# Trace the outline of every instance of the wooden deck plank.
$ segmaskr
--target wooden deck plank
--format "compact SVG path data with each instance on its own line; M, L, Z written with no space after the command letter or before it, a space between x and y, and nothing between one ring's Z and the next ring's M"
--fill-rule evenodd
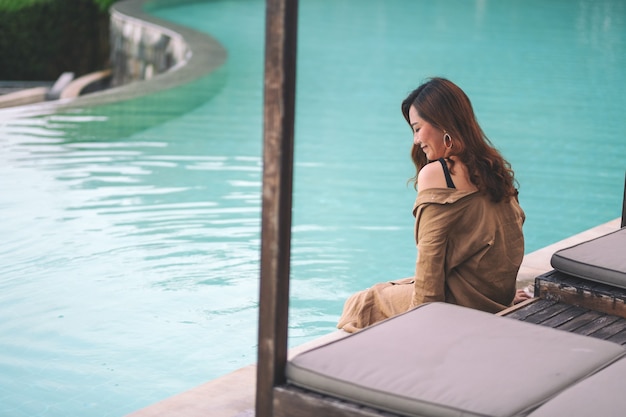
M530 316L542 310L547 307L554 305L557 302L540 299L537 299L537 301L522 308L517 309L508 314L504 315L507 317L512 318L519 320L524 321Z
M577 329L590 322L604 315L601 313L585 309L584 308L585 312L579 316L557 327L558 329L572 332Z
M538 298L530 298L519 303L511 306L507 308L496 313L495 314L499 316L508 316L517 310L519 310L526 307L530 304L540 301L540 299Z
M554 317L571 307L569 305L561 303L554 303L554 304L547 306L541 310L527 317L525 321L536 324L541 324L545 321Z
M602 339L607 339L614 335L615 335L626 329L626 320L617 320L612 323L594 332L589 334L589 336Z
M569 306L556 315L538 324L540 324L549 327L556 328L565 324L589 311L581 307L575 306Z
M591 310L586 308L552 300L537 299L532 302L515 309L511 309L504 312L503 316L535 324L541 325L579 334L611 341L626 346L626 319L621 317Z
M587 336L601 329L602 328L611 324L619 319L619 317L608 315L603 315L572 331L574 333L575 333Z
M618 333L606 339L608 341L609 341L622 345L626 345L626 330Z

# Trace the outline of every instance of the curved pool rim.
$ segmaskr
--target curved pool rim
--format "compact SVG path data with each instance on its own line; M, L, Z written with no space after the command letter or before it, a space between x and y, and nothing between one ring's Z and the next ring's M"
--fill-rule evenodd
M0 109L0 120L4 116L11 117L28 117L56 112L70 111L76 109L111 104L134 99L142 98L187 84L207 76L220 68L227 62L227 51L216 39L204 33L167 21L158 18L146 13L145 9L155 9L160 7L171 6L174 2L167 0L125 0L114 4L110 9L110 13L117 13L146 23L180 35L191 51L191 57L181 65L147 80L138 81L76 97L71 99L57 100ZM175 4L193 3L194 0L180 0Z

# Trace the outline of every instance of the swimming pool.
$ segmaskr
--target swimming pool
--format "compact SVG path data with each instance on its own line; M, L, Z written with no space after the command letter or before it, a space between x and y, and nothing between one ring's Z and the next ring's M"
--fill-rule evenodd
M0 253L0 416L120 416L255 361L260 201L264 2L257 0L243 2L223 0L153 10L156 15L214 35L230 53L214 92L182 112L175 94L43 116L0 120L1 235L6 238ZM333 330L346 295L380 280L411 275L414 263L411 209L415 194L405 181L413 174L408 155L411 137L399 111L400 100L426 76L443 74L467 90L485 131L513 164L520 182L521 202L527 214L527 252L619 216L626 152L622 111L626 103L625 7L620 1L472 2L301 0L300 9L290 344L296 345ZM196 90L203 95L206 80L199 80Z

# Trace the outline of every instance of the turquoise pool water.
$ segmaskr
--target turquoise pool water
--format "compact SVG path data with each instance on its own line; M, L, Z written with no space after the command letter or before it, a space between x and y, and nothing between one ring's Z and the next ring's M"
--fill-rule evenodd
M121 416L255 361L259 247L264 3L259 1L205 1L152 11L155 15L214 35L229 51L228 63L218 73L185 88L130 102L37 117L15 118L14 113L0 111L0 233L4 238L0 259L0 416ZM346 296L377 281L411 275L414 263L411 208L415 195L405 181L413 174L408 154L412 138L398 109L401 99L425 77L443 74L466 89L486 132L514 166L520 183L528 252L620 216L626 154L623 111L626 106L626 6L620 1L488 1L301 0L300 8L290 343L295 346L332 330Z

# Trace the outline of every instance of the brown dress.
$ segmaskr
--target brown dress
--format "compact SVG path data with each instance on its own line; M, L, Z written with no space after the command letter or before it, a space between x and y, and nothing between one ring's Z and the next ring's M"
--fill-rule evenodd
M524 255L524 240L522 230L525 215L515 198L497 203L492 202L488 195L475 191L460 191L450 188L435 188L421 191L416 200L413 211L415 218L415 235L418 253L414 277L396 281L381 283L353 295L345 303L344 310L337 327L349 332L353 332L427 302L442 301L494 313L506 308L511 304L515 294L517 273Z

